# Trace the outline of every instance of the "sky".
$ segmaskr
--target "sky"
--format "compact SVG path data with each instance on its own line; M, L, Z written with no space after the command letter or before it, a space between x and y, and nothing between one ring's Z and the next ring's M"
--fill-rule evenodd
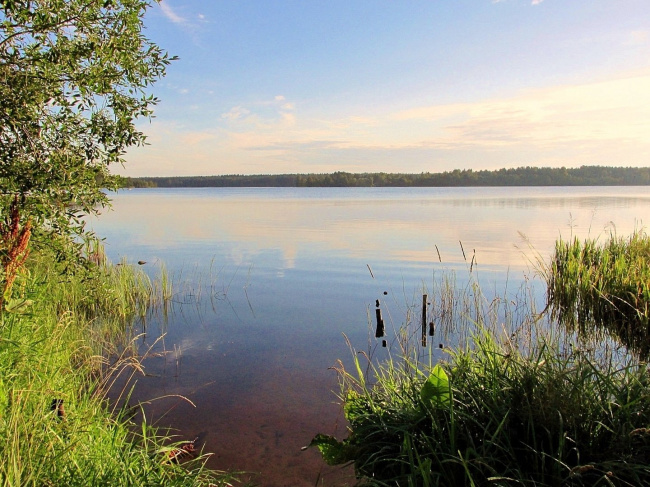
M152 120L140 120L137 125L148 137L148 146L128 150L124 167L115 172L128 176L157 176L355 172L442 172L457 169L490 170L520 166L577 167L583 165L650 166L650 0L163 0L149 9L144 20L146 36L180 59L171 64L166 77L156 83L151 92L161 100Z

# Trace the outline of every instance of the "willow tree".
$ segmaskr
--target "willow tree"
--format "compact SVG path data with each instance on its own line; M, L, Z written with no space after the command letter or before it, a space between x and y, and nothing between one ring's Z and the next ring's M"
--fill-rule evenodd
M158 99L149 93L150 85L163 76L172 58L143 34L143 17L151 2L147 0L0 0L0 218L4 231L0 233L0 261L6 274L8 256L16 251L16 244L26 248L17 258L22 259L27 251L24 236L37 235L51 242L65 240L69 243L84 232L83 215L95 213L110 202L103 189L115 189L119 178L111 173L111 167L124 162L125 150L131 146L144 144L145 136L134 124L139 117L150 117ZM5 235L23 235L22 241L7 239Z

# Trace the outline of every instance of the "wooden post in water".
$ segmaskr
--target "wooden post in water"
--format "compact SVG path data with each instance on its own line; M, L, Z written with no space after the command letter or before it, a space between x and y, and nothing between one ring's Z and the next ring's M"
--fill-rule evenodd
M427 323L426 319L427 315L427 298L428 298L427 294L423 294L422 305L422 331L421 336L422 342L422 346L426 348L427 342Z
M376 318L377 324L375 337L377 338L382 337L385 335L385 328L383 320L381 313L381 309L379 308L380 302L379 300L376 300Z

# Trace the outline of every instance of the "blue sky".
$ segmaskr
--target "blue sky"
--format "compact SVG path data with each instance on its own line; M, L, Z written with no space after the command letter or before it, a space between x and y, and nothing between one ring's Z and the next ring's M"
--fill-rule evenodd
M576 167L582 165L648 166L650 162L650 5L647 0L321 0L164 0L146 12L146 35L179 59L170 66L167 77L155 84L153 93L161 99L153 120L138 124L148 136L149 146L130 150L122 174L136 176L350 172L437 172L458 169L494 169L523 166Z

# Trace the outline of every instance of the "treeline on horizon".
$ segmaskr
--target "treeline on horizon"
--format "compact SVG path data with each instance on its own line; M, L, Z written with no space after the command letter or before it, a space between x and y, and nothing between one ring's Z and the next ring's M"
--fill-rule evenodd
M582 166L578 168L550 168L524 167L494 170L456 170L439 173L424 172L417 174L395 173L359 173L337 172L326 174L233 175L207 176L152 177L123 178L123 186L137 188L166 187L452 187L493 186L617 186L650 185L650 168L591 166Z

